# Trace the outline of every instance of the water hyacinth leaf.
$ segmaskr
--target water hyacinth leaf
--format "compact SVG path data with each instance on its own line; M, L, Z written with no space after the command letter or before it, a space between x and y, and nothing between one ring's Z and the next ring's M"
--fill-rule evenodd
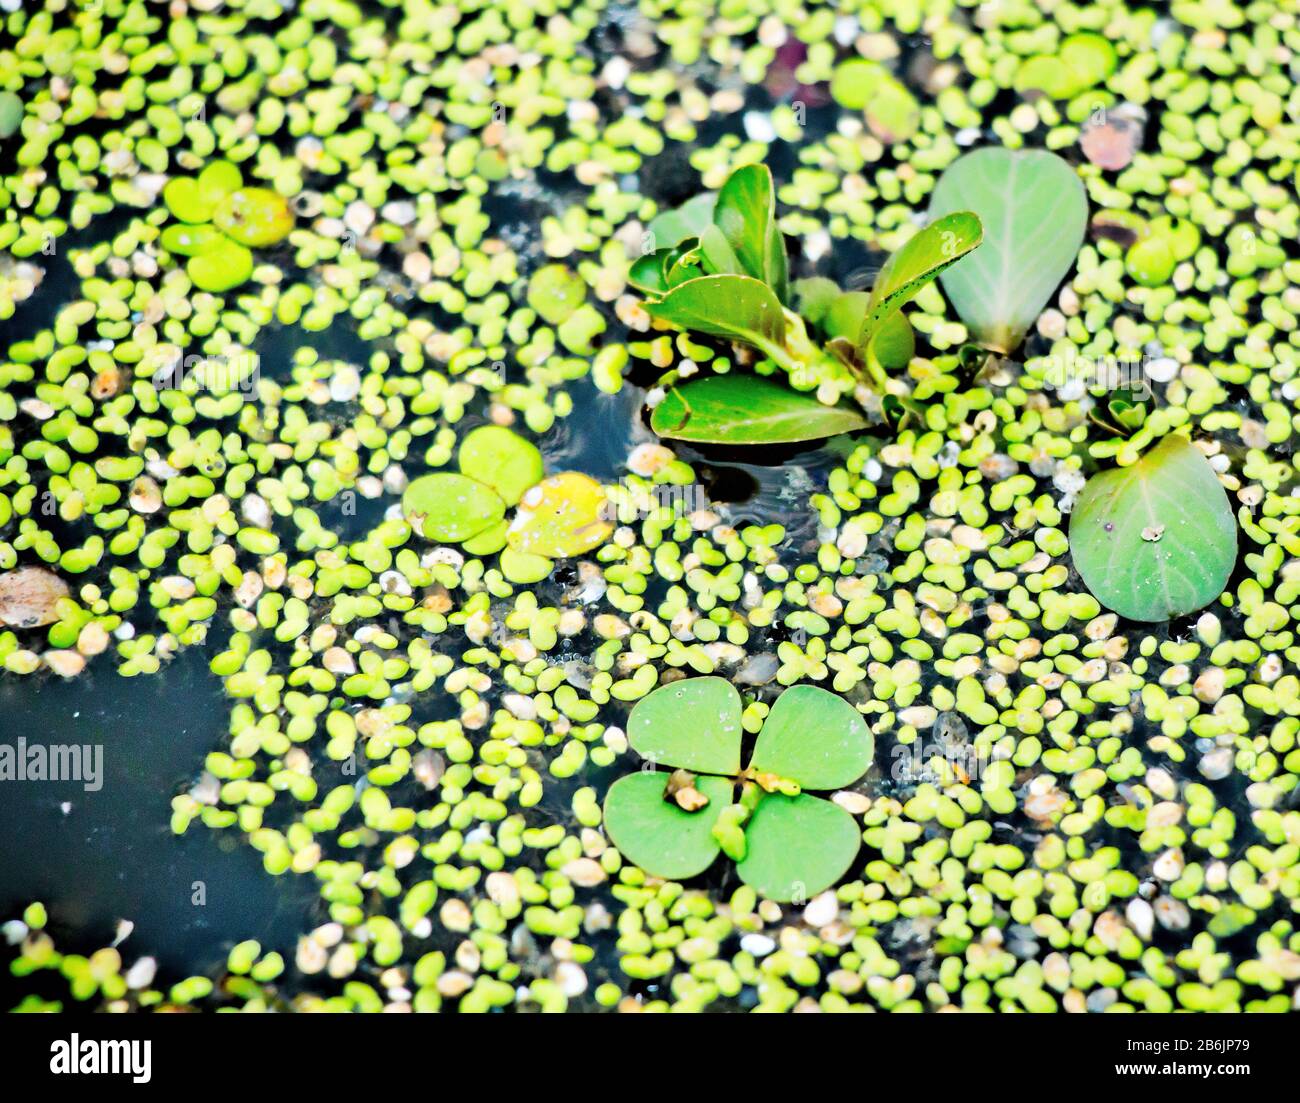
M822 328L828 338L840 337L855 341L861 332L870 296L868 292L862 291L841 292L830 304L822 320Z
M656 251L677 246L687 239L698 238L706 226L712 224L713 212L717 197L716 193L706 192L696 196L678 208L661 213L652 219L646 228L649 239L648 247Z
M706 274L703 254L698 245L687 246L683 245L674 250L666 265L666 281L670 290L690 280L698 279Z
M796 281L792 287L798 313L812 325L821 326L828 312L835 301L842 293L840 288L833 280L823 277L811 277Z
M583 278L563 264L550 264L539 268L530 278L526 295L528 304L549 325L560 325L586 300L587 286Z
M711 224L703 230L699 239L698 250L703 262L705 274L745 274L745 269L728 240L717 226Z
M779 355L785 335L786 322L781 305L770 288L758 280L740 275L711 275L689 280L675 287L660 301L646 304L646 310L655 318L689 331L742 342L751 345L768 356Z
M466 475L449 472L437 472L413 480L404 493L402 503L405 515L420 514L425 517L421 530L427 539L442 543L458 543L479 534L502 518L506 508L505 502L490 488Z
M283 240L293 228L293 216L284 198L270 189L251 187L236 190L220 201L213 214L213 222L235 241L251 248L267 247Z
M523 495L507 535L508 546L520 552L555 559L572 557L599 547L614 530L607 518L609 507L608 498L602 485L581 472L565 472L547 478L533 486Z
M713 214L713 223L732 250L742 272L767 284L782 303L788 299L788 281L784 243L775 224L775 197L772 176L766 165L747 165L733 171L719 192ZM730 267L719 270L733 271Z
M1015 349L1074 264L1086 231L1088 212L1086 190L1074 169L1061 158L1047 151L988 148L962 156L945 171L933 191L930 214L939 219L958 209L973 210L984 225L985 245L942 275L943 290L978 342L1004 355Z
M746 857L736 865L742 879L762 895L779 902L809 899L838 882L850 868L859 850L861 838L858 825L845 810L826 800L803 793L793 797L777 794L764 795L745 827Z
M639 755L660 765L708 774L735 775L739 773L742 737L742 704L738 691L724 679L716 677L700 677L680 680L655 689L635 705L628 719L627 732L629 744Z
M473 430L464 437L458 451L458 464L460 471L490 487L510 506L517 504L526 490L540 482L545 474L542 454L535 445L507 428L494 425L484 425Z
M912 327L902 312L898 311L888 316L876 330L869 347L869 354L883 368L891 372L900 371L908 366L915 351L915 335Z
M1237 527L1227 495L1205 456L1182 435L1170 435L1131 466L1106 471L1091 477L1080 494L1070 520L1069 543L1074 563L1089 590L1104 606L1134 621L1158 622L1200 610L1223 593L1237 556Z
M916 234L888 258L873 286L858 339L859 347L867 348L877 331L889 317L910 301L923 287L982 243L983 229L980 218L968 210L951 212L936 219Z
M775 381L757 376L731 374L695 380L669 391L653 412L650 426L659 437L709 444L754 445L795 443L822 439L865 428L868 422L859 410L843 405L827 406L809 394L794 391Z
M623 857L653 876L678 881L703 873L719 855L721 849L711 833L718 817L731 800L734 784L728 779L716 777L698 777L696 787L708 800L708 804L695 812L686 812L664 795L671 774L661 771L628 774L614 782L606 795L603 814L605 830Z
M661 295L669 289L666 274L665 261L675 250L666 248L636 258L629 267L628 282L632 287L646 294Z
M815 686L797 685L786 690L773 705L758 737L750 765L754 770L795 781L804 789L827 790L845 787L858 780L870 767L874 750L874 739L863 716L844 699L833 693Z
M206 246L202 252L191 256L186 265L186 271L197 289L214 293L221 293L236 288L244 283L251 277L254 265L253 255L248 248L222 235L219 239Z

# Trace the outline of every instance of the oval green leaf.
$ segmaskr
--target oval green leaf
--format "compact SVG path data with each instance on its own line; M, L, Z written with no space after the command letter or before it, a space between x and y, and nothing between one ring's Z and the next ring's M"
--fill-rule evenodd
M916 234L887 259L875 282L867 305L858 343L860 348L867 348L877 332L889 318L945 270L980 245L983 238L983 228L979 217L967 210L954 212L936 219Z
M860 848L861 836L857 823L845 810L828 801L805 794L789 797L778 794L764 795L745 827L746 857L736 866L742 879L761 894L775 901L807 900L839 881L851 866Z
M708 800L708 804L696 812L687 812L663 796L671 774L659 771L628 774L612 784L606 796L603 813L605 830L624 858L656 877L679 880L699 875L711 865L721 851L711 832L721 812L731 801L733 782L719 777L698 777L696 787Z
M1090 479L1079 496L1070 520L1069 542L1073 560L1090 592L1108 609L1134 620L1154 623L1199 610L1222 594L1237 557L1237 527L1226 493L1205 456L1183 436L1170 435L1132 466L1103 472Z
M652 413L651 426L660 437L699 443L745 445L793 443L817 440L865 428L868 422L860 412L844 405L826 406L810 394L793 391L777 382L759 376L730 374L692 381L669 392Z
M782 307L772 290L763 283L750 277L734 275L711 275L692 279L673 287L659 303L646 303L646 309L653 317L687 330L747 343L769 356L780 356L786 323Z
M535 445L507 428L494 425L483 425L466 434L458 450L458 465L461 472L490 487L510 506L518 503L525 491L542 480L545 474L542 454Z
M186 270L195 287L203 291L220 293L231 290L241 285L251 277L254 266L254 259L250 249L222 235L218 240L211 241L203 247L203 251L190 257L186 266Z
M1017 347L1075 262L1085 234L1088 212L1086 189L1074 169L1063 159L1048 151L987 148L962 156L944 172L933 192L930 211L936 219L958 209L975 211L984 226L985 245L942 275L943 289L976 340L990 349L1005 354Z
M554 559L572 557L596 548L609 537L614 528L607 518L610 512L608 499L600 483L579 472L564 472L545 479L524 493L507 535L508 546L519 552Z
M826 790L842 788L858 780L870 768L874 750L874 739L863 716L845 700L832 692L811 685L799 685L786 690L773 705L759 735L750 765L752 769L795 781L805 790Z
M214 223L235 241L252 248L261 248L275 244L287 237L293 227L293 215L284 198L268 188L250 187L238 189L227 196L217 205L213 217Z
M787 265L783 239L775 223L775 196L771 171L766 165L746 165L732 172L719 192L713 214L713 223L730 246L743 272L767 284L782 303L788 299ZM730 267L720 264L716 270L731 271ZM701 236L702 245L705 239L705 231Z
M678 680L654 690L635 705L629 716L627 730L629 744L639 755L660 765L708 774L736 775L740 771L742 703L738 692L728 681L717 677L699 677Z
M403 496L403 510L407 515L422 514L425 518L422 528L425 538L442 543L458 543L477 535L502 518L506 507L504 501L490 488L466 475L448 472L438 472L417 478L409 484Z
M650 238L649 247L654 250L671 249L689 238L698 238L705 227L711 224L717 193L708 192L699 194L678 208L663 212L652 219L646 228Z

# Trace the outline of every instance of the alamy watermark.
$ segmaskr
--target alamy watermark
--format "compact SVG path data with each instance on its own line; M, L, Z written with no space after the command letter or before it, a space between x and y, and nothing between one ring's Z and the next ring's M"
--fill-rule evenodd
M148 376L156 390L181 389L186 380L193 380L199 388L219 394L239 393L248 398L255 394L260 374L260 357L251 351L241 350L229 354L213 355L188 354L183 356L178 352L156 354Z
M703 485L695 482L681 485L667 483L650 485L627 479L623 479L609 489L607 500L601 507L599 519L613 523L629 524L644 519L666 522L678 516L686 516L709 508L711 504Z
M1168 358L1154 358L1144 355L1129 357L1105 356L1092 358L1078 355L1072 346L1067 345L1064 355L1051 355L1041 358L1045 370L1043 376L1044 382L1058 390L1102 388L1109 391L1128 390L1143 398L1152 397L1151 384L1163 375Z
M103 744L55 744L29 743L25 737L18 737L16 744L0 743L0 781L28 781L81 782L85 792L99 792L103 783Z

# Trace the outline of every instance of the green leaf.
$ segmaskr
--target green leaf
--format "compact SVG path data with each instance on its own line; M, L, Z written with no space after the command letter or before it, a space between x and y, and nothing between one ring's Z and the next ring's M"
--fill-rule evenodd
M869 354L888 372L900 371L908 366L915 351L915 335L912 327L900 310L887 317L877 329L871 343Z
M710 225L703 230L699 239L699 251L704 264L704 274L746 274L743 265L723 233L716 225Z
M821 326L826 315L836 299L843 293L834 281L824 277L811 277L796 281L792 286L798 312L808 322L816 326ZM853 336L856 337L856 329Z
M554 567L554 561L544 556L531 555L508 547L502 551L499 562L501 572L509 582L521 585L531 585L541 581L549 576Z
M507 535L508 546L518 552L554 559L576 556L600 546L613 531L613 525L606 519L609 511L608 499L602 485L581 472L563 472L540 481L523 495Z
M235 191L243 186L243 177L238 167L227 161L219 160L211 163L204 168L197 178L196 183L200 196L204 202L214 207Z
M909 90L879 61L852 57L837 66L832 76L830 94L840 104L852 110L864 110L871 131L884 142L891 143L908 139L915 133L920 121L920 106Z
M728 806L733 792L733 782L720 777L698 777L696 787L710 802L696 812L687 812L663 796L670 776L665 771L631 773L613 783L606 796L603 813L605 830L623 857L653 876L675 880L690 878L704 872L721 852L711 830L723 809Z
M788 280L784 244L775 222L775 197L771 173L766 165L747 165L733 171L719 192L712 220L731 247L744 272L768 285L782 303L788 299Z
M554 326L564 322L586 301L587 286L582 277L563 264L556 263L543 266L534 272L528 283L526 297L528 304L544 321Z
M934 220L889 257L877 278L870 296L858 341L859 347L866 348L879 328L927 284L981 243L983 234L980 218L968 211L960 211Z
M214 212L215 204L204 197L196 180L191 177L175 177L168 181L162 191L163 202L174 217L183 222L192 223L205 223L210 221Z
M942 275L944 292L977 341L1004 355L1015 349L1076 261L1085 234L1088 212L1086 190L1074 169L1060 157L1043 150L1015 151L990 147L962 156L943 173L932 195L930 212L936 219L958 209L973 210L984 225L985 246Z
M254 257L248 248L222 235L220 239L204 246L202 251L190 257L186 266L186 270L195 287L202 291L221 293L239 287L251 277L254 266Z
M705 227L711 224L717 193L707 192L696 196L678 208L661 213L651 220L647 227L647 232L650 236L649 248L656 250L675 247L687 239L699 237Z
M425 538L441 543L457 543L477 535L502 518L506 507L504 501L493 490L471 477L451 472L437 472L412 480L401 499L405 514L423 514L425 518L422 529Z
M827 790L845 787L858 780L870 767L874 749L874 739L863 716L840 696L815 686L799 685L786 690L773 705L759 735L750 765L751 769L795 781L804 789Z
M0 91L0 139L7 139L19 129L23 118L24 110L24 105L21 99L11 91Z
M786 324L782 307L771 289L757 279L737 275L711 275L689 280L675 287L661 301L646 303L646 310L655 318L678 326L683 329L747 343L769 356L780 357Z
M675 250L671 248L665 248L636 258L629 267L628 281L631 286L644 293L659 295L665 293L669 288L666 276L665 261Z
M255 248L270 246L284 239L293 228L293 215L283 197L268 188L250 187L236 190L220 201L213 214L213 222L229 236L242 245Z
M1093 475L1080 494L1071 517L1069 535L1070 552L1086 586L1104 606L1132 620L1156 622L1197 611L1218 597L1229 579L1237 556L1237 528L1227 495L1205 456L1183 436L1170 435L1133 465Z
M195 256L220 248L227 239L221 231L209 223L179 223L166 226L160 235L159 242L163 249L178 256Z
M716 677L698 677L678 680L654 690L635 705L628 719L627 732L629 744L639 755L660 765L707 774L736 775L740 771L742 703L737 690L726 680Z
M868 422L860 412L844 405L826 406L812 395L791 390L782 384L760 376L729 374L696 380L671 390L652 412L651 427L660 437L701 443L743 445L781 444L817 440L865 428Z
M494 490L509 507L517 504L528 489L541 481L545 475L542 455L535 445L505 427L485 424L465 435L458 451L458 465L462 473L473 478Z
M697 279L707 274L701 249L698 245L688 247L684 244L676 248L665 263L666 281L670 290L689 280Z
M773 901L807 900L839 881L849 869L859 851L861 836L857 823L844 809L826 800L805 794L790 797L771 793L762 798L745 828L747 855L736 867L743 881Z

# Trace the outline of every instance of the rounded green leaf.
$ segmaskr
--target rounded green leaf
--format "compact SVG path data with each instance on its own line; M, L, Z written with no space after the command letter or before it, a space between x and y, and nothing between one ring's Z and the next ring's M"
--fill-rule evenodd
M217 206L213 215L214 223L237 242L249 247L259 248L272 245L284 239L293 228L293 216L284 198L270 189L252 187L238 189L225 197Z
M168 181L162 192L162 199L172 215L183 222L194 223L205 223L210 221L214 212L214 204L204 197L196 180L190 177L177 177Z
M21 99L11 91L0 91L0 139L6 139L18 130L21 124L24 112L24 105Z
M695 380L669 391L652 413L651 427L660 437L702 443L745 445L777 444L817 440L865 428L868 423L860 411L844 405L828 406L818 401L813 395L796 391L768 378L742 374L730 374Z
M759 735L750 765L752 769L795 781L804 789L827 790L848 786L860 778L870 767L874 751L874 739L863 716L845 700L832 692L811 685L799 685L786 690L773 705Z
M191 280L198 289L214 293L219 293L231 290L243 284L251 277L254 265L252 253L241 244L222 236L220 240L212 241L204 247L203 251L190 257L185 268Z
M859 850L861 837L858 825L845 810L828 801L802 793L792 798L780 794L764 795L745 827L746 857L736 866L742 879L761 894L775 901L807 900L835 884L849 870Z
M220 248L227 239L221 231L207 223L190 224L186 223L168 225L161 233L159 240L163 249L178 256L194 256Z
M202 200L214 207L236 190L243 186L242 174L236 165L224 160L218 160L207 165L198 176L196 183Z
M565 265L556 263L541 267L531 276L526 293L527 302L543 320L552 325L558 325L565 321L576 309L586 301L587 285L581 277Z
M655 689L635 705L629 717L627 731L630 746L640 755L661 765L707 774L736 775L740 771L742 703L738 692L729 682L716 676L683 679Z
M458 465L461 472L492 488L509 506L517 504L526 490L540 482L545 475L542 455L535 445L507 428L494 425L485 425L473 430L465 436L458 451Z
M505 511L505 503L493 490L474 479L462 474L439 472L418 478L410 483L403 496L403 510L407 515L424 514L422 530L426 538L441 543L457 543L477 535L502 518Z
M1237 557L1237 527L1226 493L1205 456L1183 436L1170 435L1132 466L1102 472L1090 479L1079 496L1070 520L1069 543L1074 563L1089 590L1105 607L1135 621L1162 621L1199 610L1222 594Z
M613 531L613 525L607 520L610 510L604 488L589 476L576 472L565 472L547 478L530 488L523 496L507 534L508 546L519 552L554 559L576 556L600 546Z
M731 802L733 782L719 777L699 777L695 786L710 802L696 812L686 812L664 796L670 774L660 771L628 774L611 785L604 804L604 824L606 832L624 858L656 877L679 880L695 876L707 869L721 852L712 830L722 810Z
M539 582L549 576L554 567L554 561L544 556L532 555L507 547L501 553L499 564L502 573L509 583L527 585Z
M490 555L500 551L506 547L506 541L509 525L509 521L505 517L484 529L472 537L462 542L462 546L465 552L471 555L480 556Z
M660 213L651 220L647 227L647 232L650 236L649 249L654 250L672 249L690 238L698 238L705 227L711 224L717 193L707 192L695 196L680 207Z
M964 155L945 170L933 192L930 210L935 219L958 210L975 211L983 225L984 245L942 273L942 287L961 318L981 344L1004 354L1015 349L1075 262L1085 234L1088 208L1086 191L1075 169L1057 155L1043 150L1016 151L990 147Z
M646 303L646 310L654 318L675 325L684 330L742 342L751 345L768 356L780 356L786 329L785 315L776 295L765 283L747 276L720 274L689 279L673 287L661 301Z

